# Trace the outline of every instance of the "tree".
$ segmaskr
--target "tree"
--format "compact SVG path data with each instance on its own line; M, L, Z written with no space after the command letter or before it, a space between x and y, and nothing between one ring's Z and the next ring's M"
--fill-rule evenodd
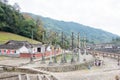
M14 3L13 7L16 11L20 11L21 8L20 7L18 3Z
M37 17L36 24L36 29L37 27L36 36L35 38L40 41L43 42L45 41L42 41L43 37L43 33L45 33L45 30L44 30L42 21L38 18ZM39 36L39 37L38 38L38 36Z
M16 3L15 2L14 6L9 5L2 2L0 2L0 31L5 31L10 32L21 35L27 37L31 38L31 34L33 30L34 38L35 39L39 41L43 41L42 40L43 35L42 37L43 32L45 32L45 30L44 30L42 21L39 19L35 21L34 19L23 16L24 15L19 12L20 8L18 4ZM29 16L28 14L27 16Z
M0 0L0 2L7 4L8 2L8 0Z

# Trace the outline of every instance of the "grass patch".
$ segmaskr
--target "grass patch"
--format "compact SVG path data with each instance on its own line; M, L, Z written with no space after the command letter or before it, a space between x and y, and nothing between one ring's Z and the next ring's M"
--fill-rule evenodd
M16 34L5 32L0 32L0 44L2 44L10 40L14 40L23 41L27 41L31 43L41 43L35 40L32 40L29 38L21 36Z
M68 53L67 55L66 53L66 59L67 61L71 60L72 56L72 55ZM56 57L57 61L61 61L61 59L62 55L60 55ZM55 59L53 57L55 56L53 56L52 59Z

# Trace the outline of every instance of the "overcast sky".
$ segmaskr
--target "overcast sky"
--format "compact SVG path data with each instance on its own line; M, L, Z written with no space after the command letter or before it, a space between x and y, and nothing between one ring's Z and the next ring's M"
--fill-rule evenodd
M120 35L120 4L120 0L9 0L10 4L14 4L16 2L20 5L22 13L23 12L29 12L46 17L48 17L59 20L68 21L72 21L77 22L81 24L87 25L93 27L105 30L113 33L116 34Z

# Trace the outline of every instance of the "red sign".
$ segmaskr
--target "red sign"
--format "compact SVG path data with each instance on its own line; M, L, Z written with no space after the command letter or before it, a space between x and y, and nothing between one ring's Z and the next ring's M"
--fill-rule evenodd
M10 50L6 50L6 53L9 54L10 54Z

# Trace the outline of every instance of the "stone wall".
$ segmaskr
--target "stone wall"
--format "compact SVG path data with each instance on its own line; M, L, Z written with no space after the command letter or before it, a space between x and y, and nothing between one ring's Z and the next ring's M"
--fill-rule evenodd
M36 68L39 69L52 72L65 72L79 70L86 69L90 69L91 66L93 66L93 61L89 61L91 62L87 62L79 64L78 63L74 64L64 65L54 66L42 67Z

